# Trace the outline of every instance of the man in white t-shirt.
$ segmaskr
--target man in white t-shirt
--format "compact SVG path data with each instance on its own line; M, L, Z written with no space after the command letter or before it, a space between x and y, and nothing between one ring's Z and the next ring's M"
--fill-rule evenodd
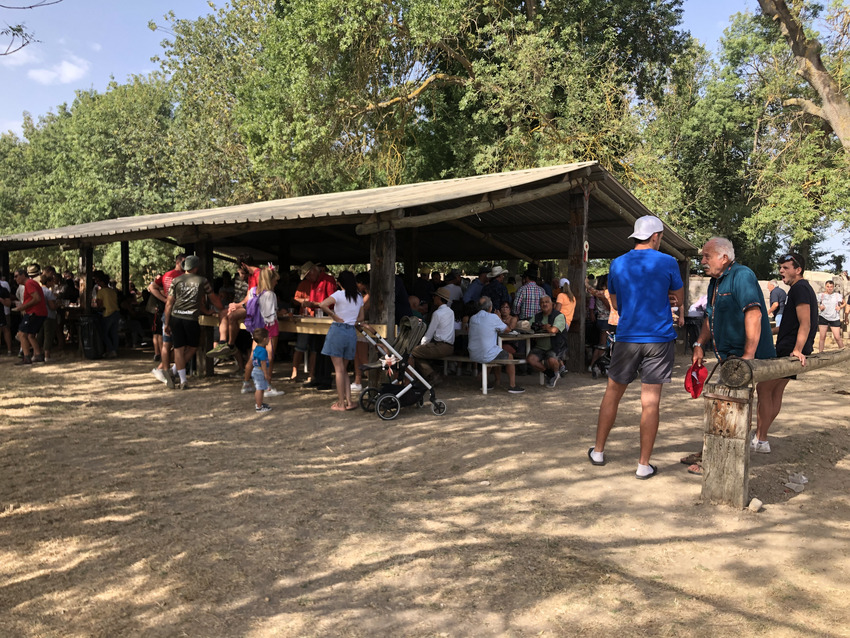
M449 291L449 295L451 302L458 302L462 300L463 295L463 291L460 285L461 279L461 273L457 270L451 270L446 277L445 289Z
M817 295L819 312L818 319L819 343L819 352L823 352L826 338L827 328L829 328L833 335L840 350L844 347L843 340L841 336L840 319L840 311L844 304L842 294L835 292L834 281L827 281L824 287L824 291Z
M440 359L453 354L455 333L454 314L450 308L450 291L445 287L440 287L435 292L432 298L434 308L427 331L420 344L413 349L409 358L409 365L417 368L426 378L430 378L432 384L438 384L443 379L434 370L427 360L432 359Z
M507 327L498 315L493 314L493 303L489 297L484 296L479 299L479 312L472 316L469 321L468 345L469 355L472 360L484 364L498 364L502 361L512 359L512 355L502 349L498 342L498 335L506 331ZM506 365L509 382L508 392L514 394L524 393L524 389L516 385L515 365Z

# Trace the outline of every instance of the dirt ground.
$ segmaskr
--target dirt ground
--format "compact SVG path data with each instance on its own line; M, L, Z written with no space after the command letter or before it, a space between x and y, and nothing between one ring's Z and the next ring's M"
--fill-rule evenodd
M188 391L169 391L150 376L150 354L136 352L114 361L95 362L66 358L50 366L14 368L12 358L0 358L0 636L52 637L127 636L693 636L850 636L850 425L848 365L816 371L789 385L786 404L771 433L772 455L755 455L751 464L751 493L766 503L759 514L699 502L701 479L688 474L678 458L701 447L703 399L692 400L682 387L684 358L663 398L661 427L653 458L662 473L648 482L635 480L638 440L639 387L628 390L606 452L608 465L594 468L586 459L605 382L573 373L552 389L539 387L533 377L520 378L528 392L511 396L502 389L483 397L472 377L452 378L437 389L449 410L438 418L427 408L406 407L392 423L359 410L340 414L328 409L335 396L280 383L287 395L269 400L274 411L258 417L236 379L221 375L198 382ZM783 488L789 471L805 473L810 482L800 495Z

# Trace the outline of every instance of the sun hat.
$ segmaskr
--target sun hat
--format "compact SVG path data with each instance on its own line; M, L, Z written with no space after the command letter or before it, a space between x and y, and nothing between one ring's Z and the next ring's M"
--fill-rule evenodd
M41 270L38 264L31 264L26 268L27 276L31 278L39 276L41 274Z
M685 389L691 394L692 398L698 398L702 392L703 386L708 376L708 371L702 364L695 362L686 372L684 382Z
M443 287L439 287L434 293L434 295L438 296L447 302L451 301L451 297L450 293L447 288Z
M311 261L307 261L300 267L299 271L301 278L304 278L316 265Z
M662 221L657 217L650 215L639 217L635 222L634 227L634 232L629 237L641 240L645 240L652 236L655 232L663 232L664 228Z
M502 275L506 275L510 272L500 266L495 266L487 275L489 279L493 279Z

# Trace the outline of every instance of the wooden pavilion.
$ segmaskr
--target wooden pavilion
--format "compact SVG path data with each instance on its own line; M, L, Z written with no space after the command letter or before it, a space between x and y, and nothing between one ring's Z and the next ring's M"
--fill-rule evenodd
M0 236L0 270L9 271L9 251L54 245L79 252L79 271L90 290L93 246L121 242L123 289L129 282L129 241L152 238L173 242L202 257L202 273L213 274L213 254L232 255L245 251L278 262L282 267L311 260L329 263L370 263L372 274L370 322L392 324L394 313L394 278L396 262L402 262L406 273L414 277L421 261L478 261L495 263L565 259L572 290L578 299L583 300L588 258L614 258L633 248L629 237L636 217L652 213L597 162L585 162L480 176L309 196L226 207L112 219L60 228ZM678 259L686 291L691 259L698 248L666 226L661 250ZM570 337L571 369L580 369L584 329L584 304L579 302Z

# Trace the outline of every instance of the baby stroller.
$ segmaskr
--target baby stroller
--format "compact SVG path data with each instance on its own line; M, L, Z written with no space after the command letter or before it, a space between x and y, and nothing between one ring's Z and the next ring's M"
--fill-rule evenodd
M604 348L604 353L595 363L591 372L594 379L600 376L607 376L607 372L610 365L613 348L616 341L616 326L609 326L608 334L605 346L594 346L594 348Z
M414 405L422 407L425 401L425 394L428 393L434 415L440 416L446 413L447 407L444 401L437 400L433 387L408 363L410 352L421 340L428 328L421 319L413 317L405 317L400 321L398 334L391 344L369 327L361 324L357 326L365 338L383 354L378 363L362 366L363 370L383 368L392 381L382 384L379 388L367 387L362 390L360 397L360 405L366 412L375 411L382 420L391 420L397 417L402 407ZM408 379L408 384L402 384L402 379Z

